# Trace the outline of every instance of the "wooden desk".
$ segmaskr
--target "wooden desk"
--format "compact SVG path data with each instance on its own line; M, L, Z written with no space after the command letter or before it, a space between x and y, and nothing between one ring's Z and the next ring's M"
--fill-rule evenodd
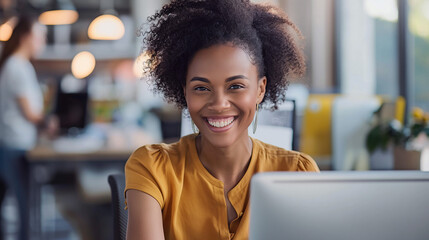
M41 196L42 187L49 182L56 173L61 172L76 172L80 169L87 167L114 167L119 169L123 169L127 159L131 154L133 150L125 149L120 150L102 149L96 152L84 153L63 153L57 152L49 146L38 146L27 154L28 165L29 169L29 186L30 220L30 238L32 239L41 240L45 238L42 228L42 220L41 207L42 201ZM106 186L107 184L107 176L106 178Z
M57 152L53 149L49 147L45 146L38 146L32 150L27 153L27 157L29 162L52 161L58 162L69 161L88 161L88 159L98 160L102 161L109 160L116 160L126 158L127 160L133 150L125 149L119 149L115 150L109 149L102 149L98 151L94 152L84 153L80 152L68 153Z

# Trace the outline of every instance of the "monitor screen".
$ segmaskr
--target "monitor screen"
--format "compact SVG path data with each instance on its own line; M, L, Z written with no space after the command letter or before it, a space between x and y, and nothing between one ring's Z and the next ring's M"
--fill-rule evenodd
M429 239L429 172L411 171L374 171L372 172L333 172L311 173L284 172L256 174L252 179L251 186L250 209L251 213L249 239L253 240L264 239L274 240L279 239L301 240L320 239L338 240L385 239L393 240L406 239Z
M85 127L87 122L88 102L88 93L86 90L78 92L64 92L59 86L57 93L55 108L55 113L59 119L59 123L60 127L63 132L67 132L69 129L74 128L81 129Z

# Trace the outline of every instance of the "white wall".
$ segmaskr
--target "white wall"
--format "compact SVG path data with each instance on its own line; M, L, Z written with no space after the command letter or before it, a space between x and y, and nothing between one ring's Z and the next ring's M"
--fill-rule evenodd
M340 46L339 50L340 72L341 87L340 91L344 94L355 94L370 95L375 94L376 82L375 75L374 27L373 20L367 14L364 9L364 1L360 0L349 0L345 1L340 1L338 12L340 22L338 32L340 34L338 39Z
M139 28L143 27L144 30L145 25L143 24L147 22L147 17L153 15L156 11L160 10L165 3L169 2L169 0L131 0L131 2L132 8L131 6L132 14L133 18L136 24L136 32ZM138 38L137 46L136 47L138 48L136 52L140 53L141 49L142 37Z

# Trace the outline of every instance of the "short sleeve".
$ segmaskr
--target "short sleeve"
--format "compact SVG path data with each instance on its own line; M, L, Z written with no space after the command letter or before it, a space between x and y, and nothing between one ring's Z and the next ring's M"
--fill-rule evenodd
M25 78L26 78L26 74L20 73L22 74L16 73L15 75L14 73L13 84L11 84L11 88L14 94L14 96L19 97L25 97L28 92L30 87L27 85L29 85Z
M125 175L126 185L124 193L126 198L126 191L132 189L141 191L151 196L157 200L162 210L163 209L164 203L164 197L163 193L167 185L165 175L165 166L166 158L161 146L157 145L147 145L136 150L129 158L125 166Z
M308 155L303 153L301 153L297 156L298 158L298 171L303 171L316 172L320 172L319 167L318 167L316 162Z

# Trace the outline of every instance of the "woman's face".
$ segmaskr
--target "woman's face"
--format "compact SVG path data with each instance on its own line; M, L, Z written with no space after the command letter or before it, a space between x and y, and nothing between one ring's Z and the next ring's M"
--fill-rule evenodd
M248 140L248 128L252 121L256 110L256 105L261 102L265 94L266 78L258 79L257 68L251 62L248 54L239 47L235 47L231 44L223 44L221 45L215 45L197 52L188 66L188 70L184 90L187 105L192 119L200 131L202 137L215 146L220 147L225 147L230 146L238 140L242 139Z

